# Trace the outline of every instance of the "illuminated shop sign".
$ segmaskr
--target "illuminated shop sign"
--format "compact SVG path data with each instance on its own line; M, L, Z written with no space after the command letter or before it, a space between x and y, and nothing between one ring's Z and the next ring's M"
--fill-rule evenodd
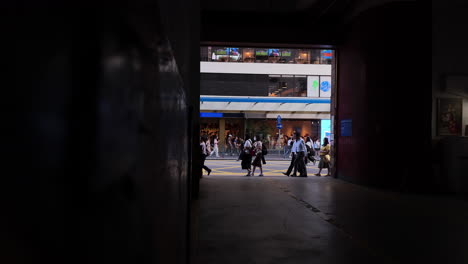
M321 53L322 58L327 59L331 59L332 57L332 50L322 50Z

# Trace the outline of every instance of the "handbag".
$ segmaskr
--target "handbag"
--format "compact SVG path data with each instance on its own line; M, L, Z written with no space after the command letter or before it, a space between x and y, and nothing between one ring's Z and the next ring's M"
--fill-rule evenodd
M324 162L329 163L330 163L330 160L331 158L329 154L323 156L324 160Z

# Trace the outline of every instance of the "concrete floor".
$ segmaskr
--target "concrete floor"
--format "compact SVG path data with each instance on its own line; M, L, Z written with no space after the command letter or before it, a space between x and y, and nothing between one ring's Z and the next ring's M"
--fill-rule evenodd
M239 175L239 169L229 164L220 164L221 161L210 161L209 167L222 167L224 174L204 176L201 181L200 198L196 207L196 229L194 251L197 264L251 264L350 263L468 263L468 202L446 197L429 197L394 193L362 187L329 177L290 178L271 172L269 177L243 177ZM271 161L266 165L275 166L275 161ZM230 168L233 174L226 173Z

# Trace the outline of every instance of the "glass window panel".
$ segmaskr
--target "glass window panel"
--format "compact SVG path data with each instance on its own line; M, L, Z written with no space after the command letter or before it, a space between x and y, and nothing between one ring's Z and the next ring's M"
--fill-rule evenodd
M224 62L229 60L229 48L227 47L213 47L211 51L211 60L214 61L219 61Z
M255 49L255 56L256 62L267 62L268 60L268 49Z
M229 61L234 62L242 61L242 52L241 48L230 47L232 48L228 48L229 56Z
M247 62L251 63L255 62L255 52L253 48L244 48L242 49L243 55L243 62Z
M295 96L300 97L306 97L307 95L307 77L305 76L296 76L294 77L295 85Z
M312 51L311 49L311 54L310 63L313 64L320 64L321 54L320 50L318 49L313 49Z
M269 76L268 91L268 96L272 96L275 97L280 96L280 82L281 76L279 75L271 75Z

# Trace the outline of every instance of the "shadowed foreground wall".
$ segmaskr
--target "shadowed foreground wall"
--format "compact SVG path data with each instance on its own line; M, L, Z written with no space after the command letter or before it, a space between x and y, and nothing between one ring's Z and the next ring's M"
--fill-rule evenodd
M187 83L195 77L187 74L193 71L190 56L180 56L179 62L174 55L194 45L187 41L183 41L192 21L172 18L167 6L160 7L157 1L143 1L128 2L118 1L95 4L82 1L69 8L57 1L38 4L32 1L11 5L3 4L4 38L11 46L7 49L11 56L11 93L4 97L10 100L8 122L11 126L5 150L9 155L6 171L10 171L4 185L6 189L1 224L0 263L186 263L189 242L188 229L190 190L189 150L190 146L188 109L192 104L187 95ZM191 6L176 0L173 5L182 6L176 12L188 12ZM175 23L176 31L167 36L167 19Z
M338 75L337 148L338 146L337 177L356 183L399 190L426 191L431 190L433 181L428 163L430 159L431 103L431 85L425 82L424 72L429 73L430 55L424 56L421 50L425 44L430 43L428 16L415 16L423 6L419 6L414 2L395 2L372 8L355 17L343 30L344 41L339 47ZM346 137L341 136L340 121L352 119L352 136Z

